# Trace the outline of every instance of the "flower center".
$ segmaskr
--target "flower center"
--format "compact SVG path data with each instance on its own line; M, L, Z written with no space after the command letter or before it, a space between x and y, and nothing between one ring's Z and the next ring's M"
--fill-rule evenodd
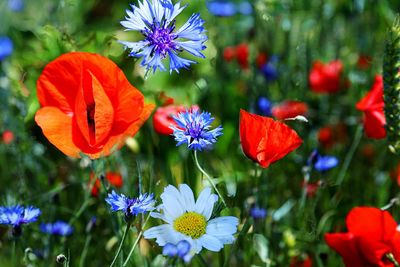
M206 221L204 217L204 216L194 212L187 212L175 220L173 224L175 230L188 236L192 237L193 239L197 239L199 238L206 233Z
M202 127L201 123L197 123L194 121L187 125L187 131L191 138L194 139L199 139L201 136L202 131L203 133L203 125Z
M176 49L176 44L173 42L175 38L175 34L171 34L175 27L173 23L173 25L169 27L164 27L163 25L159 25L153 24L150 29L146 29L143 33L145 35L146 39L150 44L154 46L152 53L157 52L164 57L166 56L168 52L172 49Z

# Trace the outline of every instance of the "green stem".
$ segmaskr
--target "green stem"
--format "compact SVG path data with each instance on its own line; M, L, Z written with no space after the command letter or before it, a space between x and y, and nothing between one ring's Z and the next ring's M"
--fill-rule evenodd
M84 265L88 250L92 237L92 236L93 235L89 234L86 239L82 253L80 259L79 263L79 267L83 267Z
M226 203L223 197L217 188L215 184L212 180L212 179L208 174L200 165L198 161L197 155L197 151L195 149L194 154L195 162L197 167L203 175L207 178L209 182L213 187L216 192L223 203L225 207L227 207Z
M13 242L12 249L12 262L13 266L17 266L16 255L17 237L16 239L15 237Z
M345 177L347 171L350 165L351 161L358 146L361 140L362 134L362 127L360 124L356 130L356 132L351 146L347 154L344 162L338 176L337 180L336 185L341 185Z
M123 267L124 267L129 263L129 259L130 259L136 247L140 240L142 235L143 235L143 229L146 225L148 221L149 217L150 219L150 214L149 214L146 219L142 227L142 229L139 233L129 253L124 263L123 262Z
M202 265L202 266L206 267L210 266L209 265L205 260L201 254L197 254L197 257Z
M128 234L131 224L129 223L127 223L125 230L123 234L123 236L118 249L116 254L110 266L110 267L114 266L114 265L116 262L122 250L122 248Z
M400 265L394 257L395 256L391 253L387 253L389 254L386 254L386 256L389 260L391 262L396 266L394 267L400 267Z

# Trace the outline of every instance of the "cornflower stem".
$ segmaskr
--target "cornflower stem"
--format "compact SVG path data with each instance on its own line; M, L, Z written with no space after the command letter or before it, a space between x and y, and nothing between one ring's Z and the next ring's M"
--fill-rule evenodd
M11 258L13 266L17 266L16 255L16 254L17 238L14 238L12 248L12 256Z
M215 184L212 180L212 179L208 174L200 165L198 161L197 154L197 150L194 151L194 156L195 162L197 167L204 176L206 177L210 184L211 184L226 208L227 206L225 201L223 197L217 188Z
M84 267L85 261L89 247L90 243L92 239L92 235L90 234L89 233L85 241L84 248L83 248L79 263L79 267Z
M129 253L124 263L123 262L123 267L127 266L132 255L142 236L144 231L143 230L147 223L149 218L150 218L150 214L149 214L146 219L142 227L142 229L139 233Z
M395 267L400 267L400 265L394 257L395 256L391 253L387 253L389 254L386 254L387 259L395 265Z
M208 267L209 265L205 260L203 256L201 254L197 254L197 256L199 260L202 265L203 266Z
M118 249L116 254L111 264L110 263L110 267L114 266L114 265L116 262L122 250L122 248L128 234L131 224L132 223L127 223L125 230L123 234L123 236Z
M336 185L341 185L345 177L347 171L350 165L351 161L358 146L361 140L362 134L362 127L361 125L357 127L355 135L351 146L345 158L345 160L339 173L336 183Z

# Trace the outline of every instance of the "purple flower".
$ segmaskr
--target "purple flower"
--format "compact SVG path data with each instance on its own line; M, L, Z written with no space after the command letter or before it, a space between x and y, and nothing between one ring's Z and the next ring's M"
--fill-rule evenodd
M20 227L21 225L30 223L36 221L41 212L38 208L35 208L31 206L24 208L25 207L19 205L15 205L15 206L8 207L4 207L0 206L0 224L11 225L14 227Z
M124 212L126 216L131 217L140 213L144 213L150 211L154 209L155 200L154 199L153 194L145 194L141 195L137 198L129 198L122 194L118 194L114 191L111 192L105 200L111 207L112 212L120 211Z
M40 230L45 233L53 235L67 236L72 234L74 228L67 223L62 221L57 221L54 223L42 223L40 226Z
M169 57L170 64L169 68L171 74L173 70L179 73L179 68L187 68L192 64L196 62L178 56L179 53L186 51L197 57L204 58L205 56L200 52L206 48L204 42L208 39L203 26L204 22L200 17L200 14L193 14L185 24L175 31L175 19L183 10L186 6L181 7L179 2L173 5L171 0L146 0L139 1L137 6L131 5L133 11L127 10L127 15L121 23L128 31L138 31L143 35L144 40L137 42L118 41L130 50L130 56L142 58L141 66L146 67L146 70L153 69L153 73L158 69L165 72L166 69L162 62L165 58Z
M0 61L1 61L7 57L12 54L13 50L13 43L11 39L6 36L0 36Z
M190 253L190 249L191 247L189 242L185 240L180 240L176 245L169 243L166 244L163 248L163 255L173 258L178 257L187 263L191 261L192 256Z
M266 209L258 207L259 206L254 206L250 211L250 215L255 219L264 219L266 217L267 213Z
M191 109L184 112L177 113L179 114L173 118L177 124L177 127L173 126L170 128L174 130L173 135L177 143L177 147L183 144L187 144L189 149L202 151L202 150L211 148L213 144L217 141L218 136L222 135L222 127L220 126L210 131L211 124L214 120L210 113L206 112L201 112L197 109L195 110Z

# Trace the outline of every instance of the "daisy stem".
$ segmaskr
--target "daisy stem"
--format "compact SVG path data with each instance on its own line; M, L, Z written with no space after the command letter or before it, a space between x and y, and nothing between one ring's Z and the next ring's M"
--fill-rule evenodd
M129 259L130 259L135 249L143 234L143 229L146 225L147 224L149 217L150 219L150 214L149 214L143 224L142 229L139 233L129 253L124 263L123 262L123 267L127 265L129 263Z
M200 171L208 180L210 184L211 184L226 208L227 206L225 201L223 197L217 188L215 184L212 180L212 179L208 174L200 165L198 161L197 155L197 151L195 149L194 154L195 162L197 167Z
M122 250L123 244L128 234L131 224L129 223L127 223L125 230L123 234L123 236L118 249L116 254L110 266L110 267L114 266L114 265L116 262Z

